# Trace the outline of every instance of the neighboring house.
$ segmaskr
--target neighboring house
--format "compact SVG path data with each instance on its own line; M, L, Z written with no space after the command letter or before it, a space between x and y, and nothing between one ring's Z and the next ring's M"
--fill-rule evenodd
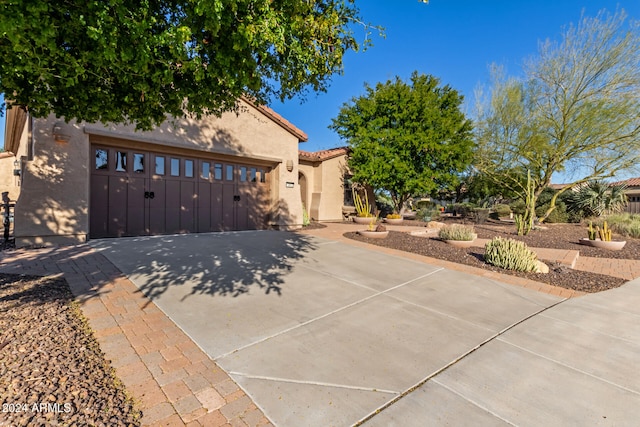
M298 143L307 140L307 136L272 110L241 99L239 113L230 112L218 117L170 120L149 132L136 132L133 126L92 124L63 121L52 116L46 119L32 119L19 108L9 109L6 116L5 152L0 157L0 191L9 193L11 199L15 201L15 230L16 246L77 243L92 238L273 228L286 229L299 227L302 222L302 203L299 189L295 185L298 174ZM20 176L14 176L13 162L17 161Z
M640 178L632 178L614 183L614 184L619 185L626 185L625 192L627 196L628 200L628 204L625 208L625 212L634 213L640 213Z
M300 187L301 199L311 219L317 221L338 221L343 219L343 206L347 204L354 205L349 202L351 195L351 191L348 179L347 158L348 150L345 146L322 151L310 152L300 150L298 154L299 167L298 172L298 180Z

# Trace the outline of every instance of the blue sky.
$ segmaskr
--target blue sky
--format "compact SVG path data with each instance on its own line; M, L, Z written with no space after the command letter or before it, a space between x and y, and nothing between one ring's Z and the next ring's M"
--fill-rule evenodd
M536 1L514 0L431 0L428 5L415 0L356 0L365 21L385 27L386 38L379 37L375 31L371 35L374 45L364 52L350 53L345 57L343 74L335 76L327 92L319 94L310 93L302 104L298 98L285 103L273 102L271 107L309 135L309 141L300 145L301 149L313 151L344 145L337 135L327 128L343 104L353 97L363 94L365 81L372 85L399 76L406 81L414 70L438 77L443 84L448 84L464 95L469 112L474 100L474 89L480 84L486 84L489 76L488 65L492 63L503 64L510 75L520 75L523 60L537 52L538 42L547 39L559 39L563 27L579 21L582 11L593 17L599 10L606 9L613 12L619 7L623 8L632 19L640 20L640 0L540 0ZM356 35L361 41L365 36L364 30L356 28ZM4 138L4 120L0 120L0 138Z
M547 39L559 40L563 27L579 21L583 9L587 16L594 16L603 8L615 13L617 5L625 10L631 19L640 20L640 0L607 1L603 0L541 0L535 1L513 0L431 0L428 5L415 0L356 0L366 21L385 27L386 39L372 34L374 46L363 52L348 54L344 62L344 74L335 77L327 93L308 95L305 103L295 99L285 103L273 102L271 107L309 135L309 141L300 145L302 150L313 151L344 145L337 135L327 127L345 102L364 93L364 83L374 84L399 76L406 81L413 71L434 75L463 94L469 110L474 102L474 89L480 84L488 84L488 64L495 63L504 65L509 75L520 76L523 60L537 53L538 42Z

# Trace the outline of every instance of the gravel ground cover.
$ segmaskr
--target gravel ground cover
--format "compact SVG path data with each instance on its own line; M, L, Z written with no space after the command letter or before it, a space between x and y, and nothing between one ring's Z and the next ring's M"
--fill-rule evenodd
M139 426L140 414L104 356L64 279L8 274L0 274L0 405L0 426Z
M484 248L474 247L466 249L455 248L436 238L412 236L408 233L391 231L386 239L367 239L353 232L345 233L346 237L376 245L405 251L502 273L523 277L543 283L584 292L597 292L621 286L627 281L619 278L593 273L575 270L559 265L549 265L551 271L547 274L514 272L492 266L484 262ZM518 236L513 225L506 225L499 223L487 223L474 226L479 238L492 238L498 236L525 241L529 247L568 249L579 250L581 256L626 259L640 259L640 240L636 239L626 238L627 243L622 251L611 251L580 245L577 240L587 236L586 227L575 224L551 224L540 230L534 230L526 236ZM405 226L427 226L421 221L404 221ZM461 222L457 220L444 220L445 223ZM623 239L620 235L613 239Z

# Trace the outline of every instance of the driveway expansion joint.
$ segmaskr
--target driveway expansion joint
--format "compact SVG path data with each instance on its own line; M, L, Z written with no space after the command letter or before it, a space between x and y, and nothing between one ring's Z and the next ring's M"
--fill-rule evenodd
M510 325L477 345L439 369L430 374L417 383L386 403L377 408L361 419L354 423L354 427L359 426L373 418L378 414L393 405L400 400L413 392L441 373L445 371L472 354L485 345L499 338L499 337L515 327L536 316L568 300L570 298L565 298L541 309Z
M298 380L287 378L254 375L232 371L228 371L229 375L259 380L278 382L297 384L326 387L347 389L354 390L372 392L376 392L395 395L399 395L401 391L388 390L377 388L358 386L351 386L351 385L322 382L303 380Z
M324 314L291 327L287 328L265 337L213 358L214 362L238 352L271 339L282 335L328 317L335 314L363 303L379 296L387 294L387 293L400 288L416 281L432 275L440 271L444 270L444 268L438 268L438 269L412 279L383 291L380 291Z

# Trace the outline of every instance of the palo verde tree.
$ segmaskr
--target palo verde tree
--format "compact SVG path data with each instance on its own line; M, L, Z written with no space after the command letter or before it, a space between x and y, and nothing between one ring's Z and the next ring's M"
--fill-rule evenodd
M368 45L368 37L359 45L353 34L353 23L362 24L354 0L142 0L86 0L40 1L14 0L2 3L0 27L0 93L4 93L10 107L23 107L36 117L44 117L50 114L92 122L136 123L139 128L146 129L165 120L168 114L178 117L186 115L218 114L236 108L237 99L244 94L262 104L271 98L287 99L309 90L324 92L332 75L341 71L344 53ZM366 33L372 28L363 24Z
M348 142L351 152L348 162L355 182L368 185L388 192L392 199L395 211L399 212L407 199L413 195L433 193L443 187L454 185L457 176L471 161L473 144L471 123L459 109L464 98L449 86L440 86L439 80L435 77L414 72L408 84L397 77L384 83L378 83L375 87L365 86L366 94L352 99L349 103L345 103L330 127Z
M534 196L529 201L534 204L541 192L549 186L553 173L564 172L576 178L561 190L555 193L546 212L539 220L543 221L553 211L558 196L568 189L587 181L612 177L618 172L632 168L640 161L640 49L640 33L637 23L627 21L623 11L612 14L602 11L594 18L583 17L577 26L568 26L560 43L548 41L540 45L539 54L526 64L526 78L522 80L501 77L495 78L488 102L480 105L476 130L478 149L474 165L478 170L501 185L507 186L524 198L527 192L526 177L530 171Z

